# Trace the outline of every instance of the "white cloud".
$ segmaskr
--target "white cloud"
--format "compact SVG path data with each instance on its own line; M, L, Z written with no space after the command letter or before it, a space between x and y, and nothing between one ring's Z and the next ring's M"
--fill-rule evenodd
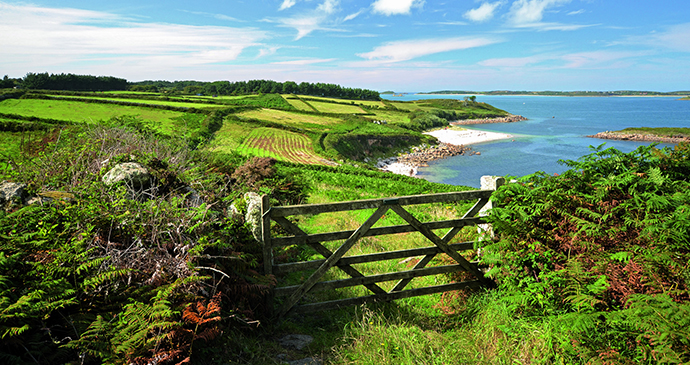
M321 25L326 22L331 14L335 13L339 4L339 0L324 0L324 2L318 5L317 8L304 14L290 18L281 18L267 21L274 21L280 23L284 26L296 29L298 33L295 40L298 40L313 32L313 31L326 29Z
M296 4L296 0L284 0L279 9L279 11L285 10L290 8Z
M612 51L593 51L589 52L581 52L565 54L543 54L525 57L511 58L498 58L490 59L479 62L479 66L499 68L512 68L521 69L527 66L541 64L544 68L555 69L572 69L591 68L604 69L614 67L621 61L650 55L650 52L634 52Z
M364 10L361 10L357 12L346 16L343 20L344 22L355 19L357 17L362 14Z
M537 56L522 57L514 58L498 58L490 59L479 62L479 65L487 67L508 68L521 68L530 65L539 63L549 59L548 56L537 55Z
M290 27L296 29L298 33L295 40L299 40L310 33L318 29L320 29L320 25L323 20L323 16L304 16L306 17L289 18L279 19L279 22L285 26Z
M323 12L327 14L331 14L335 12L336 8L339 4L339 0L326 0L321 4L317 7L317 11L319 11Z
M580 9L580 10L569 12L567 15L571 16L576 15L582 14L586 12L584 9Z
M326 63L335 61L338 60L334 58L331 58L327 59L305 59L288 61L274 62L271 64L282 65L295 65L300 66L316 64L321 63Z
M383 14L388 16L392 15L403 14L409 14L412 7L422 7L424 3L424 0L377 0L372 4L374 13L378 13Z
M567 3L568 3L572 0L516 0L512 5L509 14L508 13L509 22L515 25L521 25L541 22L546 9Z
M572 31L580 29L600 25L598 24L588 24L590 25L574 24L551 23L543 22L537 22L533 23L528 23L524 24L514 25L514 27L519 28L530 28L542 31L549 31L553 30L564 31Z
M260 45L260 41L267 38L267 33L258 30L215 26L198 26L151 23L136 23L109 13L65 8L45 8L32 6L10 5L0 3L0 35L0 47L4 56L0 59L0 70L10 64L18 65L25 69L45 69L46 65L51 65L55 68L79 63L124 64L134 67L172 68L225 62L237 59L246 48Z
M685 23L670 27L667 31L653 34L643 38L648 45L660 46L677 51L686 52L690 52L690 23Z
M414 40L391 42L375 48L373 51L356 55L369 60L379 60L387 62L398 62L433 54L444 52L474 48L493 44L498 42L498 40L486 38L451 38L447 39L436 39Z
M593 51L591 52L584 52L574 53L562 56L561 59L567 62L564 68L608 68L613 67L614 63L626 59L638 57L647 56L651 54L650 52L632 52L610 51Z
M470 20L474 22L484 22L489 20L493 17L496 10L499 6L503 4L502 0L494 3L482 3L480 7L478 8L467 11L464 15L465 18Z

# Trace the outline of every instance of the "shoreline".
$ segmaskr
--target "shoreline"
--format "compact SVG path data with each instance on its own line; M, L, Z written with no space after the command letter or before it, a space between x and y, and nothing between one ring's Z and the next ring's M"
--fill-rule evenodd
M621 133L607 131L605 132L600 132L594 135L587 135L586 137L592 138L614 140L646 142L676 143L685 142L690 142L690 138L686 137L665 137L651 134Z
M380 170L408 176L417 176L418 168L428 166L427 162L431 161L459 155L481 155L481 153L473 150L469 145L504 139L509 139L514 137L513 135L502 133L468 129L456 129L452 128L448 128L426 132L423 133L437 138L440 143L436 146L424 147L415 147L412 152L396 157L392 157L388 159L380 160L377 165Z
M475 119L459 120L450 122L451 125L467 125L482 124L505 123L510 123L528 120L524 116L510 114L504 117L488 118Z

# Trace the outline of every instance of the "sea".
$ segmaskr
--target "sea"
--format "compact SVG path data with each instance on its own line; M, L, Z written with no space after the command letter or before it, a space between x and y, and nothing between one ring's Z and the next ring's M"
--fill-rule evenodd
M648 143L594 139L585 136L605 131L613 131L631 127L690 127L690 101L681 100L677 97L576 97L554 96L493 96L476 95L478 102L484 102L514 114L526 117L526 121L510 123L473 125L466 128L512 134L515 138L472 145L479 155L454 157L430 162L428 167L419 168L418 176L430 181L479 188L481 175L520 177L540 171L549 174L561 173L569 168L558 161L577 159L593 152L592 148L604 144L604 148L612 147L626 153ZM408 93L402 96L382 95L387 99L397 101L409 101L423 99L453 98L462 100L466 95L433 95ZM658 148L674 146L669 144L658 144Z

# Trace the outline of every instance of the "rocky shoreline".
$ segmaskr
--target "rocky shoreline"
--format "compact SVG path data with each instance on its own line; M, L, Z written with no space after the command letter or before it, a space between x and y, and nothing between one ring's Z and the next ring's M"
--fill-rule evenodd
M683 136L673 136L667 137L648 134L630 134L607 131L605 132L601 132L594 135L589 135L585 137L614 140L623 140L643 142L652 142L671 143L690 142L690 138Z
M455 156L469 154L467 155L480 154L479 152L472 151L471 147L460 145L456 145L445 143L440 143L439 145L422 148L416 148L411 151L413 152L400 156L397 160L398 162L419 167L427 167L429 161L437 160Z
M524 117L519 115L513 115L511 114L505 117L491 118L473 119L461 120L450 122L451 125L467 125L482 124L505 123L509 123L523 121L528 119Z
M455 145L447 143L442 143L432 146L428 146L414 147L411 152L397 157L393 157L378 161L377 167L382 170L410 176L415 176L417 172L418 167L427 167L429 162L435 160L442 159L459 155L480 155L481 152L473 151L471 147L462 145Z

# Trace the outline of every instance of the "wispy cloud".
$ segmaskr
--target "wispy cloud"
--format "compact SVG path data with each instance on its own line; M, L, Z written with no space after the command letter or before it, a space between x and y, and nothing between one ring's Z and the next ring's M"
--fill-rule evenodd
M295 65L302 66L315 64L322 63L326 63L335 61L338 60L334 58L331 58L327 59L304 59L288 61L274 62L271 64L282 65Z
M568 54L561 57L562 60L566 61L564 68L609 68L614 67L614 64L622 60L639 57L648 56L653 53L647 51L639 52L617 51L593 51L591 52L583 52Z
M487 67L506 68L521 68L530 65L537 64L549 59L554 58L551 56L537 55L535 56L524 57L508 58L498 58L490 59L479 62L479 65Z
M540 31L572 31L590 27L597 26L601 24L564 24L560 23L540 22L533 23L529 23L517 25L514 25L515 28L532 29Z
M419 7L421 8L424 4L424 0L376 0L372 5L374 13L378 13L383 14L389 16L394 15L405 14L409 14L413 7Z
M362 9L358 11L358 12L347 15L343 20L344 22L352 20L361 15L364 11L364 9Z
M474 48L488 45L500 42L496 39L484 38L450 38L448 39L437 39L411 40L391 42L377 47L372 52L362 53L357 55L368 60L378 60L388 62L398 62L438 53Z
M339 4L339 0L325 0L318 5L316 9L294 17L273 19L265 19L268 21L280 23L283 26L293 28L297 30L297 35L295 40L298 40L317 30L324 30L323 24L328 21L330 15L336 12Z
M496 10L500 6L505 2L501 1L492 3L486 2L481 4L478 8L467 11L463 16L471 21L476 22L484 22L489 20L493 18Z
M280 11L291 8L292 7L296 4L296 0L284 0L280 7L279 6L279 11Z
M239 19L222 14L216 14L204 12L193 11L183 10L179 10L186 13L208 17L214 18L220 20L238 22L243 22L245 21Z
M512 5L508 15L509 23L513 25L522 25L536 23L540 23L542 20L546 9L568 3L572 0L517 0Z
M586 12L586 10L582 9L576 11L572 11L566 14L570 16L582 14Z
M520 69L529 66L539 65L546 68L555 69L577 69L590 68L604 69L613 67L623 60L628 60L640 57L649 56L651 52L603 51L592 51L590 52L580 52L564 54L542 54L524 57L510 58L498 58L490 59L479 62L479 66L498 68L511 68Z
M151 23L137 23L109 13L65 8L50 8L30 6L0 4L0 35L0 48L5 56L0 59L0 68L10 62L25 63L24 68L29 69L43 68L47 63L56 66L91 62L110 63L126 63L134 67L146 64L150 67L171 68L227 62L236 59L246 48L260 45L260 41L267 38L267 33L258 30L215 26L197 26Z
M627 43L633 43L644 44L650 46L664 48L682 52L690 52L690 23L685 23L672 26L665 31L652 33L646 36L634 37L629 38Z

